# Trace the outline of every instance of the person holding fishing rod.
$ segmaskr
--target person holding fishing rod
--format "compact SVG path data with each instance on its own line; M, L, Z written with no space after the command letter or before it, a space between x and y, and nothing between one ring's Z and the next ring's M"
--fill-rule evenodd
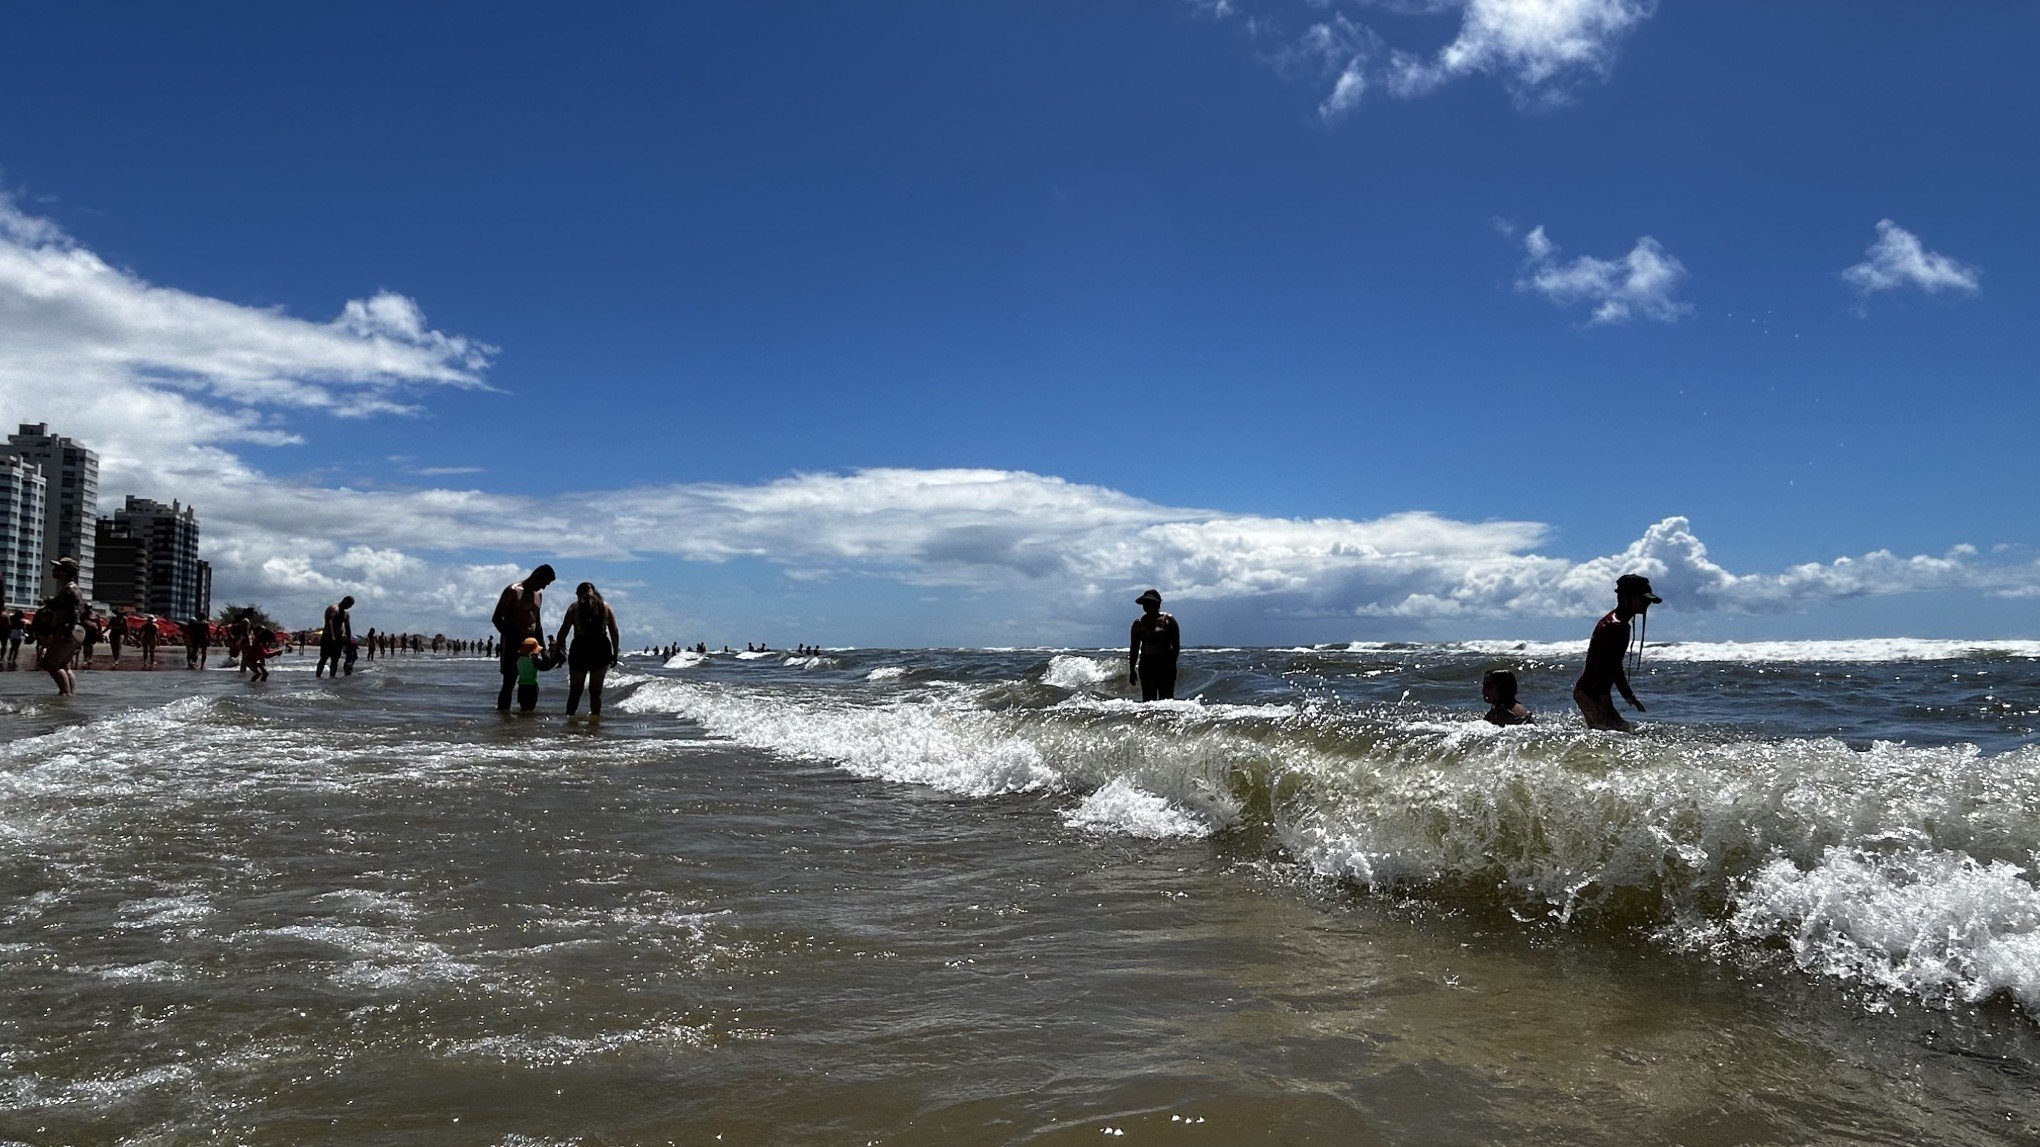
M1631 619L1645 616L1650 605L1663 601L1653 591L1649 579L1637 574L1624 574L1616 580L1617 608L1599 619L1591 635L1585 664L1572 693L1589 729L1627 731L1632 727L1615 709L1610 690L1618 690L1629 706L1639 712L1647 711L1632 690L1624 668L1632 638ZM1639 642L1636 661L1640 666L1641 646Z

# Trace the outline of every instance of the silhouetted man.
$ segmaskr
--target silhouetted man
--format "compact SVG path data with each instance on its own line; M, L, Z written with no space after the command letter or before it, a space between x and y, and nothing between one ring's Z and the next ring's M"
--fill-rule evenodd
M182 628L187 654L187 669L205 669L208 658L211 637L209 624L203 616L190 619Z
M542 646L546 645L542 624L542 590L557 579L550 564L541 564L522 580L511 584L502 592L491 620L499 635L498 646L502 685L497 704L499 711L508 711L518 683L518 662L524 638L537 638Z
M336 676L340 675L343 656L353 640L350 609L356 600L350 595L327 607L324 613L319 648L319 656L315 671L315 679L330 665Z
M1589 729L1627 731L1631 726L1615 709L1610 690L1618 690L1626 702L1639 713L1646 707L1636 698L1626 677L1624 662L1632 638L1631 619L1645 614L1649 606L1661 602L1646 577L1629 573L1616 579L1617 608L1599 619L1592 633L1583 669L1572 693Z
M1180 651L1180 629L1172 615L1160 611L1161 596L1157 590L1149 589L1135 600L1143 607L1143 615L1132 623L1129 650L1129 681L1141 687L1143 701L1173 699L1178 655Z

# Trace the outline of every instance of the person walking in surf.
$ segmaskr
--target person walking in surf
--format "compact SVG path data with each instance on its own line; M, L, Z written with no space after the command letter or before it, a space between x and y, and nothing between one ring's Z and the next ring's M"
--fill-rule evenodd
M498 647L502 683L496 707L500 711L508 711L519 682L518 660L522 656L524 639L535 638L544 646L542 618L542 590L556 580L556 574L550 564L541 564L522 580L511 584L505 588L494 611L492 623L500 636Z
M566 645L566 662L569 672L569 687L566 710L570 716L576 713L585 686L591 715L600 716L603 680L609 667L617 663L620 655L620 638L613 611L591 583L585 581L576 586L576 600L568 606L554 640L555 651ZM567 645L570 632L572 636L571 645Z
M354 640L351 625L351 609L356 600L350 595L326 607L323 616L318 659L315 669L315 678L320 677L330 665L335 677L341 676L343 656Z
M1624 574L1616 581L1617 607L1598 621L1591 635L1585 663L1572 693L1589 729L1628 731L1631 725L1615 710L1610 690L1618 690L1629 706L1642 713L1645 706L1637 699L1627 679L1624 664L1632 638L1631 619L1645 615L1650 605L1663 601L1653 591L1648 579L1638 574Z
M1180 651L1180 634L1178 624L1173 616L1160 610L1161 596L1157 590L1149 589L1135 600L1143 609L1143 615L1132 623L1129 650L1129 682L1140 685L1143 702L1173 699L1178 656Z

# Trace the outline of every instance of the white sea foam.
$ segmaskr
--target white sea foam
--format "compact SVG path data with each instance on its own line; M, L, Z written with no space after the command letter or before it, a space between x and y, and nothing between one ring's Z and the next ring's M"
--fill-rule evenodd
M1078 806L1064 813L1064 821L1073 827L1123 833L1141 838L1204 837L1211 835L1213 828L1208 822L1173 805L1162 797L1143 791L1123 778L1114 778L1111 782L1087 796Z
M634 712L671 711L692 717L712 732L755 747L836 762L858 775L974 796L1096 787L1107 794L1087 802L1086 824L1142 834L1201 835L1236 822L1240 815L1234 776L1266 759L1268 745L1232 730L1229 709L1238 709L1261 718L1290 712L1282 707L1238 707L1095 702L1088 708L1050 710L1060 719L1044 720L1040 711L990 711L977 706L980 690L954 688L934 696L917 695L883 704L836 702L737 687L662 680L645 686L622 703ZM1171 814L1120 797L1116 779L1161 802Z
M1093 689L1120 678L1123 672L1116 663L1089 657L1067 654L1060 654L1053 657L1040 679L1043 684L1073 690Z
M895 680L904 677L907 671L905 667L899 666L884 666L872 669L866 676L866 680L872 682Z
M785 658L783 664L796 668L809 669L832 668L837 666L839 662L833 658L817 655L793 656Z
M1727 928L1745 938L1784 939L1802 969L1933 999L1981 1000L2003 992L2030 1007L2040 1003L2040 892L2029 869L2000 859L1985 864L1958 852L1905 849L1892 853L1857 847L1831 847L1809 868L1782 857L1762 867L1749 881Z
M708 661L708 655L689 650L681 650L664 662L664 667L668 669L685 669L697 667L704 664Z
M782 694L755 694L672 681L657 681L640 688L620 704L631 712L680 712L694 718L709 730L744 744L798 755L839 761L858 775L919 784L971 795L1049 789L1060 784L1060 773L1045 762L1038 748L1024 739L1000 734L987 715L965 707L924 701L873 707L790 699Z
M1286 843L1315 870L1381 888L1412 886L1496 888L1560 921L1591 911L1668 921L1667 935L1786 939L1802 968L1881 988L1973 1000L2002 991L2030 1004L2040 1002L2040 891L2030 870L2040 832L2040 746L1988 757L1967 745L1927 748L1881 743L1861 752L1834 740L1711 743L1681 739L1616 738L1559 729L1507 730L1504 738L1470 721L1458 732L1409 732L1357 761L1304 761L1316 796L1280 828Z
M453 1058L475 1058L530 1065L559 1066L633 1047L652 1046L694 1049L707 1046L714 1041L708 1030L697 1025L676 1022L649 1027L602 1033L589 1037L504 1035L460 1041L447 1046L444 1054Z
M1303 711L1296 705L1276 703L1262 704L1215 704L1196 699L1180 699L1146 702L1131 698L1105 698L1074 696L1062 700L1052 707L1057 711L1071 711L1155 718L1166 716L1182 717L1193 721L1217 723L1232 721L1270 721L1291 719Z
M1650 642L1644 661L1759 663L1832 662L1849 663L1952 660L1991 655L2040 658L2040 641L2006 639L1974 640L1881 638L1873 639L1739 642ZM1564 642L1471 641L1443 647L1494 655L1546 659L1578 658L1585 653L1584 634L1580 640ZM1350 652L1385 652L1391 647L1355 643Z
M739 660L758 660L778 656L775 651L760 651L748 650L732 655Z

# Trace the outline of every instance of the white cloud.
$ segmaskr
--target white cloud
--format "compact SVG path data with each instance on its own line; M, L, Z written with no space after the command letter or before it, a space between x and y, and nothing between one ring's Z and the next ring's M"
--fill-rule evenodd
M1458 36L1429 59L1398 51L1389 64L1389 87L1401 96L1424 95L1455 79L1479 73L1499 77L1519 100L1528 104L1561 102L1568 97L1568 83L1577 77L1604 78L1610 70L1620 41L1652 14L1653 5L1643 0L1468 0Z
M1421 3L1376 0L1368 6L1407 16L1459 14L1459 25L1453 39L1432 53L1389 46L1374 29L1338 13L1316 21L1273 58L1281 70L1294 73L1303 62L1316 82L1330 85L1318 108L1326 120L1338 119L1359 107L1365 93L1379 89L1404 98L1423 97L1458 79L1481 74L1498 79L1524 106L1546 106L1566 102L1579 80L1604 78L1610 73L1622 41L1654 13L1654 0L1439 0ZM1255 20L1253 28L1272 32L1274 23ZM1200 11L1210 6L1193 0Z
M1688 274L1682 263L1650 236L1642 237L1627 255L1615 261L1583 256L1568 262L1558 259L1558 248L1539 225L1525 236L1526 268L1515 286L1541 295L1562 307L1583 302L1592 306L1591 322L1598 324L1622 323L1638 317L1671 323L1692 310L1673 296Z
M1842 271L1843 279L1864 293L1887 291L1909 286L1933 293L1949 290L1974 293L1980 289L1980 269L1947 256L1927 250L1917 236L1887 218L1877 223L1877 237L1866 250L1866 259Z
M322 324L154 286L108 265L0 198L0 410L80 438L101 452L105 498L132 491L196 505L219 604L257 600L288 621L312 622L322 604L350 592L381 625L479 635L499 588L543 553L571 583L590 564L663 559L766 562L809 585L852 574L955 593L1011 590L1004 624L1024 628L1121 611L1134 588L1154 585L1255 632L1258 618L1516 618L1581 614L1603 605L1617 572L1649 572L1676 608L1763 611L1839 597L1955 588L2014 595L2040 588L2040 565L1963 548L1939 557L1875 553L1771 573L1735 574L1714 563L1684 518L1665 518L1622 553L1580 560L1549 552L1550 530L1536 521L1464 522L1417 510L1368 520L1277 518L1155 503L1124 492L1023 471L877 469L791 476L758 484L688 483L527 496L440 488L366 490L281 479L249 465L236 446L294 442L287 416L403 393L402 405L439 386L480 386L487 349L431 329L412 302L379 295ZM659 577L608 578L629 619L666 617ZM1642 315L1669 307L1669 289L1623 286L1603 292ZM1564 271L1541 228L1524 240L1534 260ZM1599 276L1614 285L1639 277L1628 271Z

